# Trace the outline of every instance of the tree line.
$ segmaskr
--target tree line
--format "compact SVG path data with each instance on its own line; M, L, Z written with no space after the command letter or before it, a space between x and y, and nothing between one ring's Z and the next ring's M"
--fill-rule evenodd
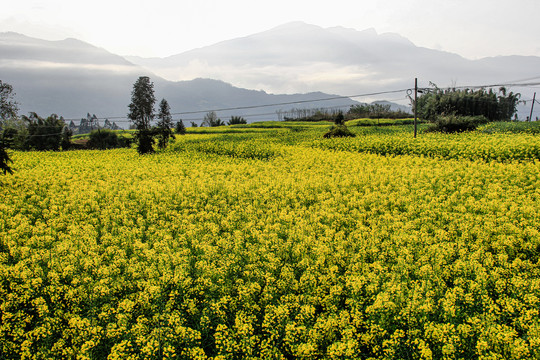
M440 89L435 85L425 92L416 101L417 116L422 119L432 121L434 131L459 131L472 130L479 124L490 121L510 120L516 112L520 97L519 93L509 92L502 86L497 93L491 89ZM6 149L11 148L23 150L51 150L68 149L72 146L71 138L76 128L72 121L68 127L62 117L54 114L44 118L33 112L26 116L18 117L18 105L14 98L13 86L0 81L0 169L4 174L13 172L9 165L11 161ZM154 109L156 98L154 92L154 85L147 76L140 76L133 86L128 116L133 123L134 137L139 155L153 152L156 141L159 148L165 148L174 136L171 109L166 99L161 99L157 114ZM354 104L344 116L340 110L316 109L293 109L289 111L278 111L278 119L283 120L310 121L334 120L338 118L349 119L362 117L375 118L403 118L411 115L402 111L392 111L389 104ZM116 134L100 130L97 117L88 115L86 121L81 121L78 131L97 126L98 130L90 133L90 143L99 148L117 147L118 141ZM210 127L226 125L215 112L211 111L206 114L201 125ZM241 117L233 115L227 125L244 124L248 123ZM186 130L182 120L176 123L175 129L177 134L185 134ZM105 126L117 130L116 124L108 122ZM158 119L157 124L153 125L154 118ZM192 126L198 125L192 122Z
M521 95L518 93L508 92L505 87L501 87L497 93L492 89L453 89L440 89L433 83L433 88L428 90L417 99L417 115L421 118L427 120L434 120L441 115L472 116L485 116L489 121L506 120L510 120L516 112Z
M392 110L390 104L372 103L374 104L359 104L350 106L349 110L345 113L341 110L336 108L332 109L326 108L295 108L288 110L279 110L276 112L279 121L334 121L335 117L340 113L342 113L346 120L361 118L367 118L374 119L381 118L398 119L411 118L411 114L401 110Z
M421 119L426 120L431 123L429 131L455 132L470 131L476 129L479 125L495 121L504 121L511 120L517 112L517 107L520 101L521 94L510 92L504 87L500 87L496 93L493 89L460 89L452 88L442 90L432 83L432 88L425 90L416 102L417 116Z
M0 169L4 174L13 172L9 165L11 161L7 149L48 151L67 150L73 147L71 139L74 133L82 134L89 133L89 141L85 147L103 149L118 147L130 146L130 139L118 136L113 130L121 129L114 123L106 119L103 126L100 125L97 117L88 113L86 118L81 119L79 127L72 121L67 125L63 117L53 114L47 117L42 117L34 112L18 117L19 106L14 99L15 93L12 86L0 80ZM154 85L147 76L142 76L134 83L129 108L128 118L132 121L132 127L135 131L134 135L138 152L142 154L153 152L155 142L161 148L165 148L174 135L173 126L178 134L186 134L186 129L181 119L174 126L171 114L171 109L166 99L162 99L159 104L157 114L154 109L156 98L154 94ZM221 126L226 124L212 111L205 115L202 126ZM246 120L239 116L232 116L227 125L246 124ZM157 118L157 125L152 123Z
M94 130L104 129L109 130L118 130L122 129L113 121L112 123L109 119L105 119L103 125L101 125L98 118L95 114L91 115L88 112L86 118L81 118L79 125L76 125L72 119L68 127L74 134L84 134L92 132Z

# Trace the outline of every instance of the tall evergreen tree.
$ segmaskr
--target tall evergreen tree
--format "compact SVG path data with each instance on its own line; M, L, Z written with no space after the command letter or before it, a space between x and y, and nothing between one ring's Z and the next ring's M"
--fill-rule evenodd
M170 107L168 103L165 99L162 99L159 106L159 112L157 116L159 120L158 123L158 146L162 149L166 147L171 137L174 137L172 129L173 125L172 121L172 117L170 113Z
M176 128L175 130L177 134L184 135L186 134L186 128L182 120L179 120L176 124Z
M131 102L129 105L129 109L128 118L133 121L136 129L135 136L137 143L137 149L140 154L150 153L154 151L153 147L154 141L153 137L154 133L151 128L151 122L154 117L154 105L156 101L154 93L154 86L149 77L145 76L141 76L134 84L132 92Z

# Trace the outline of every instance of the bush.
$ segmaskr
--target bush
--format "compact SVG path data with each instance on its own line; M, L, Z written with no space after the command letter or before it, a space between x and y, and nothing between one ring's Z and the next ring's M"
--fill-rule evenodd
M498 94L491 89L488 90L484 89L473 90L469 89L450 89L444 90L440 89L435 86L433 90L427 91L417 99L417 113L420 118L426 120L434 120L439 116L447 114L454 114L460 116L485 116L489 121L506 120L510 120L516 112L521 95L518 93L509 92L503 87L500 88Z
M3 128L2 135L5 141L9 142L9 148L17 150L26 150L27 148L29 131L27 125L23 119L10 119L3 122Z
M62 150L69 150L71 147L71 138L73 134L73 131L66 126L65 126L62 131L62 135L61 144Z
M489 121L486 117L482 116L464 116L449 115L445 116L438 116L434 122L428 127L427 131L430 132L456 133L457 132L471 131L475 130L480 125L488 123Z
M27 116L23 116L24 121L27 122L28 134L27 140L25 145L25 149L32 149L40 151L49 151L51 150L56 151L60 149L62 138L62 131L65 126L64 119L55 114L51 114L48 118L43 118L33 112Z
M5 128L2 133L2 138L4 139L5 143L11 145L14 141L18 134L18 130L14 128Z
M231 116L231 120L228 123L228 125L232 125L247 124L247 122L243 117L239 116Z
M371 103L373 104L363 104L355 105L351 106L347 114L347 119L363 118L378 119L382 118L387 119L402 119L411 117L411 114L401 110L391 110L391 105L389 104Z
M89 140L86 146L91 149L109 149L125 147L130 147L132 143L132 139L130 139L123 137L119 137L115 131L104 129L94 130L89 134Z
M211 111L204 116L203 122L201 126L216 127L220 126L224 126L225 124L221 119L217 117L217 114L213 111Z
M340 125L344 125L345 123L345 119L342 111L339 111L337 115L336 115L334 119L334 123L339 126Z
M8 173L13 175L13 171L9 165L9 163L13 162L10 157L7 151L9 141L6 140L2 137L0 137L0 171L2 171L4 175Z
M333 126L328 132L323 135L324 138L343 137L354 137L357 135L356 134L352 132L344 125L336 125L338 126Z
M179 120L176 124L175 131L177 134L184 135L186 134L186 130L185 125L184 125L182 120Z

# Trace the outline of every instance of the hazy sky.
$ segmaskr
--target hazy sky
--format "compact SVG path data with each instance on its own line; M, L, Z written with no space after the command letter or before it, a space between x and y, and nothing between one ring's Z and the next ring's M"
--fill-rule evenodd
M488 56L517 54L540 56L540 0L371 0L334 0L330 1L310 0L131 0L127 1L121 0L0 0L0 32L15 31L30 36L53 40L74 37L121 55L167 56L222 41L263 31L290 21L302 21L324 27L343 26L360 30L374 28L378 33L395 32L408 38L417 45L453 52L472 59Z

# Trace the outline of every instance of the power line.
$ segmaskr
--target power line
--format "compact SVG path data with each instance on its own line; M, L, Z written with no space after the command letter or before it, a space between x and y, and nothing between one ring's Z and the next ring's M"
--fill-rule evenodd
M345 96L337 96L322 98L318 98L306 100L300 100L287 102L283 102L259 105L241 106L201 110L193 111L171 113L171 115L187 115L203 113L224 111L243 110L261 108L278 106L299 104L344 99L350 99L362 97L375 96L396 93L407 91L409 89L400 89L398 90L393 90L376 92ZM128 119L128 116L101 116L101 118L112 120L119 120ZM80 118L67 118L63 121L73 121L80 120Z
M414 89L408 88L405 89L391 90L344 96L337 96L304 100L300 100L287 102L281 102L268 104L219 108L191 111L170 113L173 115L188 115L212 112L212 111L216 112L242 110L262 108L289 105L310 103L335 100L344 99L350 99L391 94L410 91ZM540 79L540 76L530 78L510 81L503 83L499 83L482 85L457 86L442 88L443 89L476 89L502 87L523 87L540 86L540 82L520 83L520 81L527 81ZM111 120L116 120L116 122L128 122L130 121L127 116L101 116L101 118ZM431 91L434 89L430 87L418 88L424 91ZM80 120L80 118L67 118L63 121L73 121Z
M338 109L342 108L343 109L347 108L351 106L350 104L345 104L341 105L329 106L326 107L312 108L309 110L321 110L321 111L334 109ZM265 116L276 115L277 111L273 112L254 113L246 114L240 115L245 118ZM190 118L179 118L177 121L181 120L186 121L195 121L204 120L204 117L194 117ZM117 120L112 123L128 123L132 121L124 118L124 120ZM293 108L288 110L282 110L283 114L291 111L298 110ZM65 122L70 121L79 120L77 119L64 119ZM200 113L213 111L211 110L206 110L204 111L200 111ZM174 113L173 115L177 115L180 113ZM221 110L213 110L216 111L223 111ZM78 119L83 120L84 118ZM106 118L109 119L111 118Z
M191 111L170 113L172 115L189 115L206 113L211 112L217 112L254 109L279 106L301 104L344 99L350 99L391 94L407 92L414 90L410 88L406 89L402 89L374 92L345 96L336 96L321 98L283 102L259 105L241 106ZM499 87L524 87L539 86L540 82L520 83L523 81L528 81L540 79L540 75L535 77L510 81L505 83L501 83L486 85L458 86L443 88L441 89L481 89ZM112 120L116 123L128 123L132 121L126 116L102 116L101 119ZM275 115L276 111L272 113L260 113L244 115L242 117L254 117ZM81 120L83 118L62 118L64 122ZM351 105L342 105L344 106L323 107L319 109L344 108ZM432 86L418 89L427 92L435 90ZM204 119L198 117L189 119L178 119L189 121L200 121ZM42 136L49 136L47 135L39 135Z
M408 89L401 89L397 90L378 92L347 96L338 96L320 99L304 100L288 102L284 102L278 103L261 105L243 106L226 108L222 108L206 110L183 112L171 113L171 115L184 115L201 113L215 111L213 112L224 111L241 110L258 108L288 105L307 103L335 100L342 99L373 96L380 95L402 92L404 92Z
M445 89L445 90L462 89L483 89L487 88L506 87L528 87L539 86L540 82L528 83L507 82L509 83L504 83L485 85L480 85L458 86L452 86L443 88L439 88L440 90ZM431 87L427 87L423 88L419 88L419 90L429 91L434 89Z
M195 111L171 113L171 115L185 115L203 113L214 111L214 112L223 111L241 110L277 106L298 104L332 100L373 96L383 95L402 92L405 92L413 89L405 89L393 90L345 96L340 96L318 99L295 101L262 105L244 106L203 110ZM494 84L488 85L463 86L446 88L449 89L475 89L499 87L535 86L540 85L540 82L536 83L530 83L518 84L509 82L509 83ZM430 90L433 88L421 88L421 90ZM532 79L540 78L540 77L530 78ZM520 79L512 82L521 81ZM524 81L530 79L525 79Z
M521 82L524 81L528 81L540 79L540 75L537 76L523 79L515 80L508 81L508 82L513 83Z

